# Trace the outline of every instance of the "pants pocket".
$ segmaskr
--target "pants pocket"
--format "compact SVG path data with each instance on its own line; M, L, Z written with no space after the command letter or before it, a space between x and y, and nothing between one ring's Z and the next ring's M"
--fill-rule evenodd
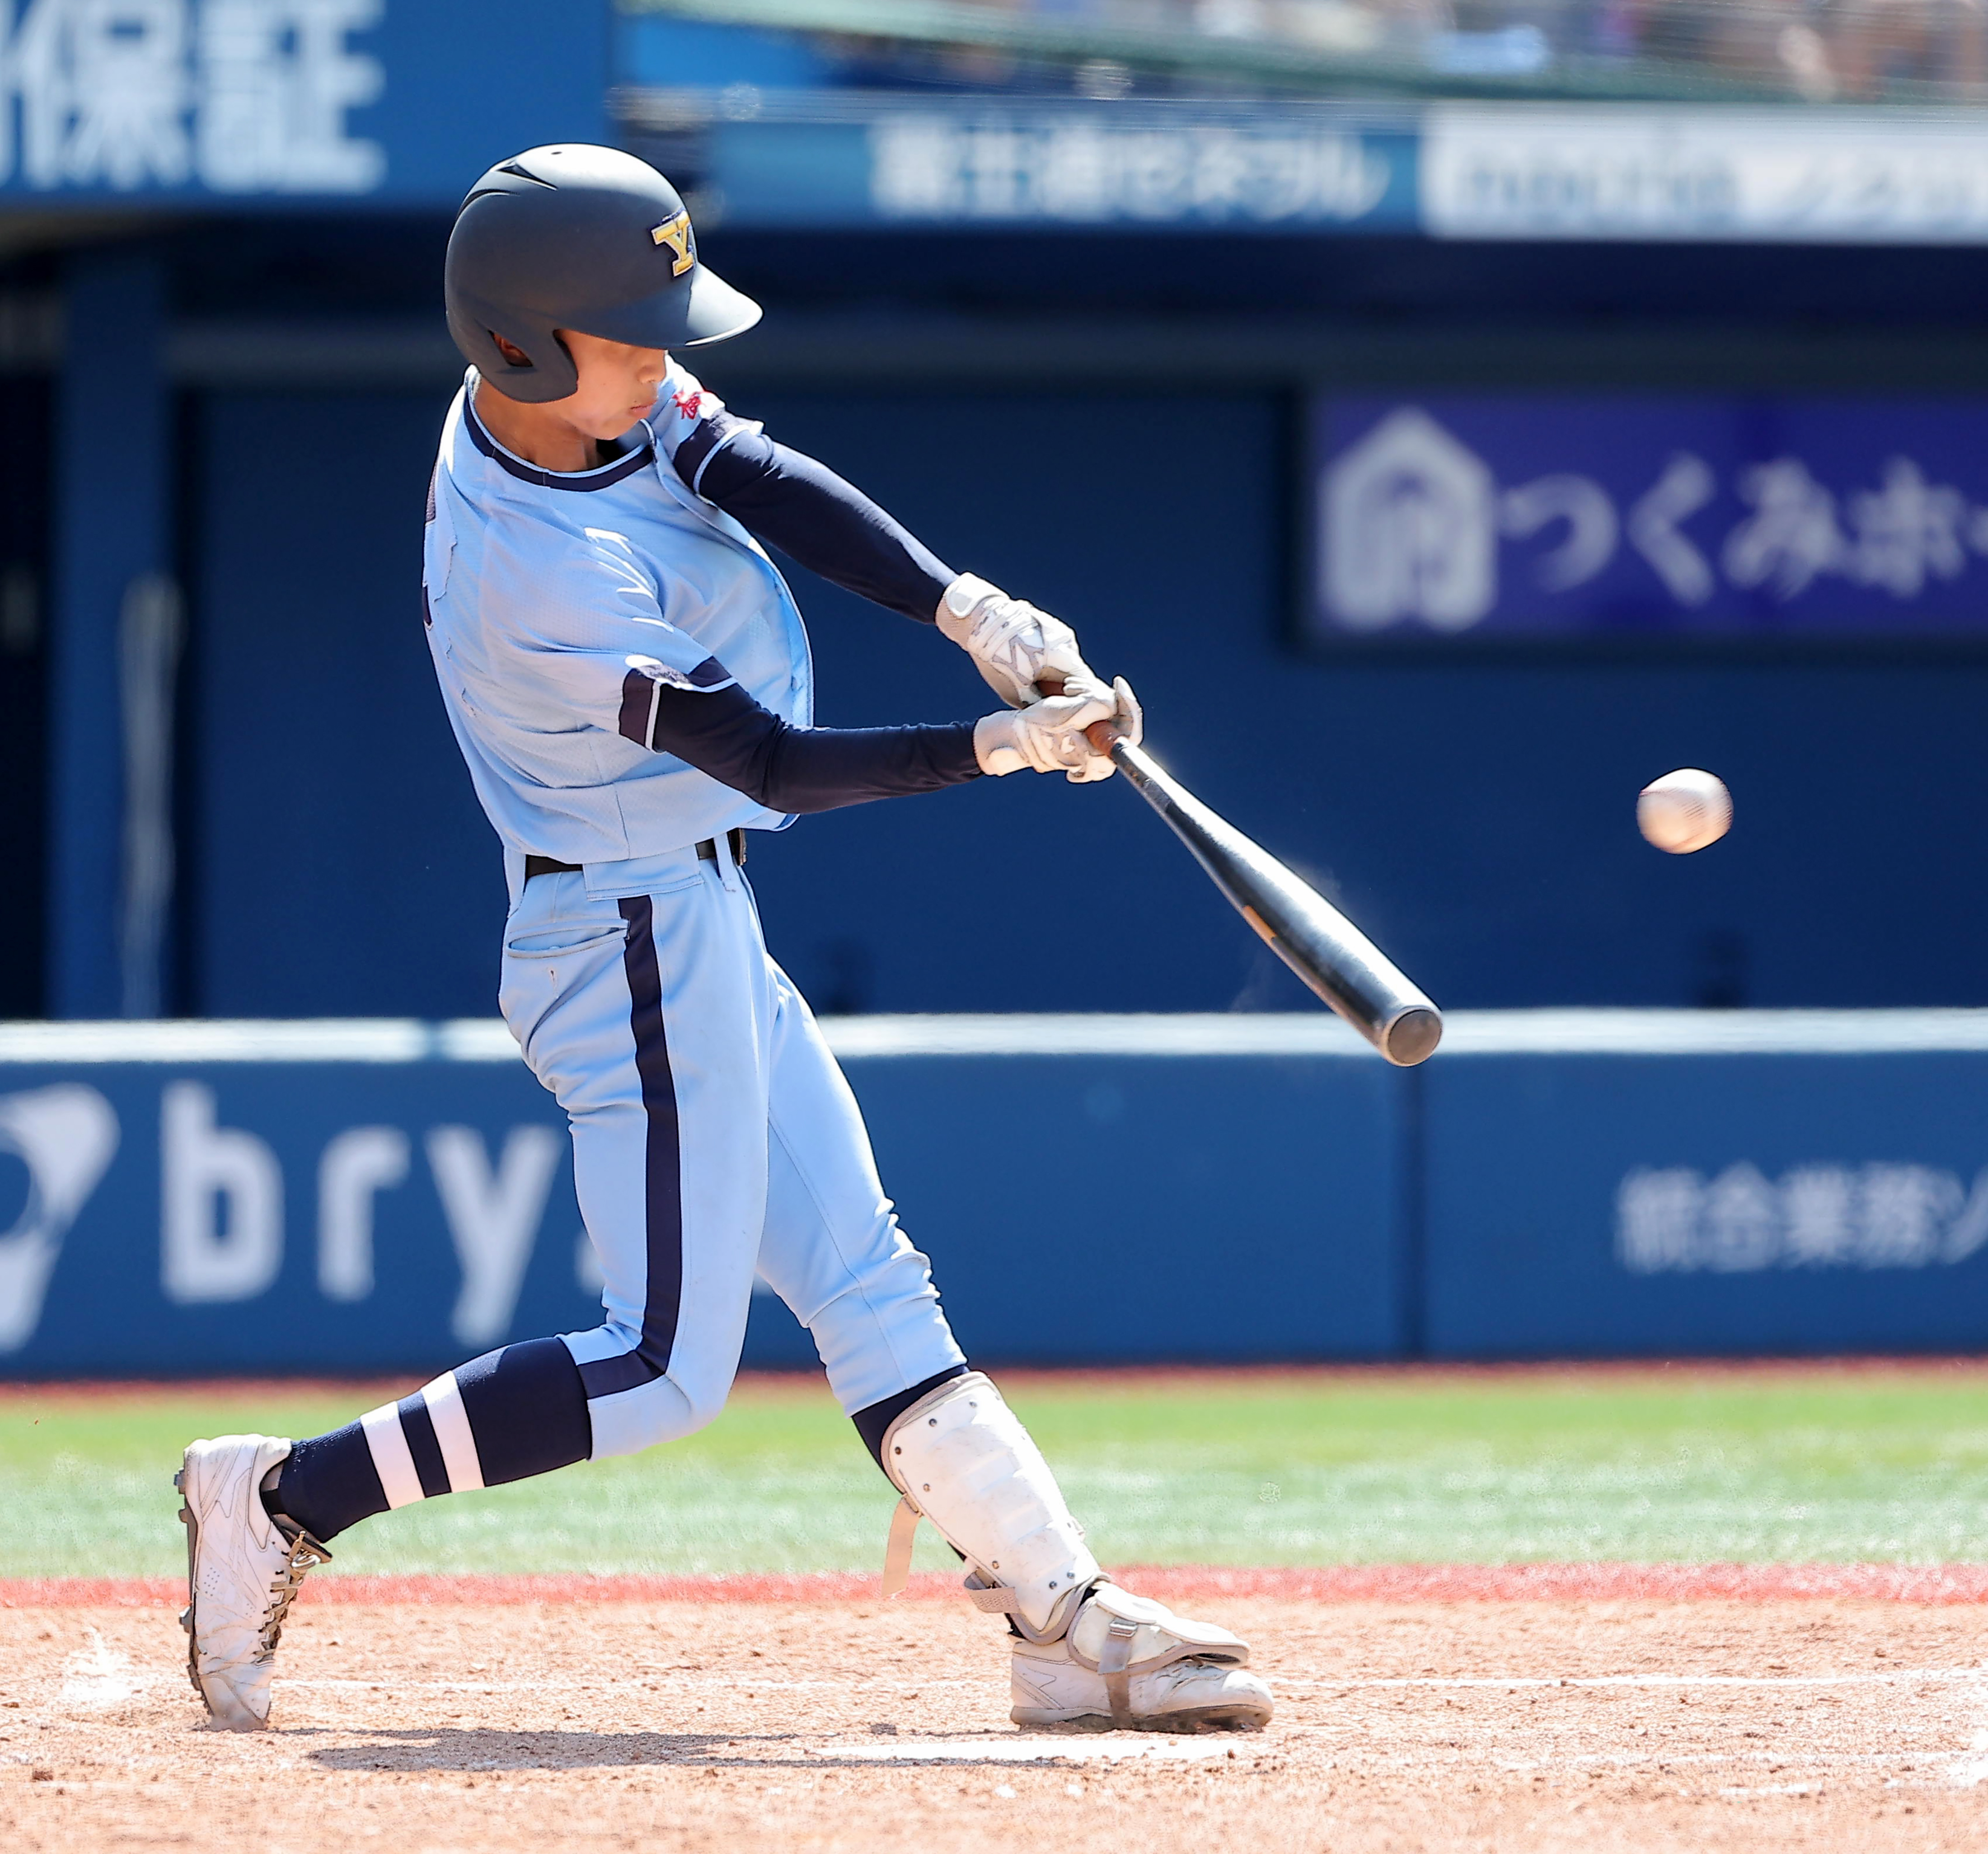
M581 955L624 938L626 925L618 919L610 925L595 920L549 924L506 935L503 949L505 957L520 959L549 959L561 956Z

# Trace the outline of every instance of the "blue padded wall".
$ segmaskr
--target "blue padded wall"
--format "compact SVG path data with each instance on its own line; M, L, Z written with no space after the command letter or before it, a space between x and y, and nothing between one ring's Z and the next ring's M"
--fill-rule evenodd
M0 1107L14 1150L0 1150L0 1214L34 1215L30 1174L57 1170L49 1144L94 1150L103 1169L84 1178L79 1213L47 1220L49 1272L19 1267L0 1278L0 1367L33 1375L435 1368L497 1343L597 1324L599 1282L588 1280L563 1115L518 1060L33 1064L0 1061ZM904 1057L849 1065L908 1233L928 1253L957 1334L976 1358L1046 1362L1386 1358L1398 1351L1402 1321L1400 1097L1378 1060L1354 1054L1290 1058ZM404 1169L369 1196L370 1279L356 1294L330 1290L322 1181L335 1140L353 1132L404 1142ZM452 1220L428 1142L443 1127L480 1141L486 1189L473 1221ZM813 1342L776 1298L755 1298L744 1358L750 1366L813 1366ZM482 1324L462 1322L471 1257L500 1284ZM190 1220L174 1225L163 1181L174 1162L195 1181ZM514 1215L523 1234L515 1277L504 1273L495 1223ZM543 1172L502 1162L520 1136L546 1155ZM194 1286L171 1259L193 1249L208 1266ZM194 1129L167 1104L197 1091Z
M1098 667L1128 673L1146 702L1155 747L1205 797L1329 888L1442 1003L1457 1007L1573 1003L1856 1005L1988 1002L1976 923L1988 909L1988 869L1973 853L1972 795L1988 786L1988 665L1976 661L1326 661L1286 648L1284 418L1273 395L747 394L739 407L869 488L942 553L1070 616ZM491 1007L502 896L495 855L443 720L417 617L418 512L443 403L434 394L262 395L207 400L195 663L193 1009L223 1014L480 1013ZM1126 790L1019 777L809 820L756 845L752 868L775 952L824 1009L1298 1009L1306 998ZM934 634L796 573L813 630L824 722L969 717L990 700L962 658ZM1739 818L1729 841L1694 858L1662 858L1634 833L1633 795L1652 776L1691 763L1720 770L1735 790Z
M495 1007L497 935L505 908L501 863L444 715L423 634L419 595L421 512L443 406L431 396L243 396L208 399L200 424L205 483L192 658L196 817L190 858L192 1011L220 1016L483 1013Z

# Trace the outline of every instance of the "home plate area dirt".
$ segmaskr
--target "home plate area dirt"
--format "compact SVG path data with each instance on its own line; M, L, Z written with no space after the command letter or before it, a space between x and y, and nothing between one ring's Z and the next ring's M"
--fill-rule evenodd
M715 1601L603 1594L563 1599L372 1600L322 1582L294 1610L279 1663L276 1729L250 1736L210 1732L187 1682L174 1610L158 1589L18 1588L0 1611L0 1846L26 1850L391 1848L396 1854L567 1849L1042 1850L1331 1850L1978 1849L1988 1839L1988 1605L1843 1598L1207 1598L1199 1605L1252 1639L1282 1706L1270 1729L1253 1735L1046 1734L1011 1727L999 1635L958 1601L820 1601L743 1592Z

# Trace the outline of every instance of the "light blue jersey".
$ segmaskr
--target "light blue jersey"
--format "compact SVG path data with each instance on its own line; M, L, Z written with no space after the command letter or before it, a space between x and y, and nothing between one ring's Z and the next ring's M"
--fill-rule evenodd
M428 635L449 718L483 807L502 841L511 894L519 894L528 853L586 867L587 888L602 895L642 891L653 860L736 827L779 828L790 820L672 756L638 744L620 729L632 674L678 685L714 657L761 705L801 727L813 724L813 682L807 640L796 604L779 572L743 526L688 487L725 442L758 426L736 420L673 360L649 416L624 438L624 455L597 470L549 472L503 450L475 414L478 377L472 368L445 421L425 531L424 590Z

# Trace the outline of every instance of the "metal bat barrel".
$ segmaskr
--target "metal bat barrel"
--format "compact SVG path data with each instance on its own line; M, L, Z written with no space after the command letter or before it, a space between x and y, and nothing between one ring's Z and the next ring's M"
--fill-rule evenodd
M1362 932L1305 881L1172 780L1142 749L1121 739L1111 743L1111 756L1123 773L1180 837L1218 886L1280 958L1319 996L1398 1066L1412 1066L1428 1058L1440 1041L1443 1023L1438 1008Z

